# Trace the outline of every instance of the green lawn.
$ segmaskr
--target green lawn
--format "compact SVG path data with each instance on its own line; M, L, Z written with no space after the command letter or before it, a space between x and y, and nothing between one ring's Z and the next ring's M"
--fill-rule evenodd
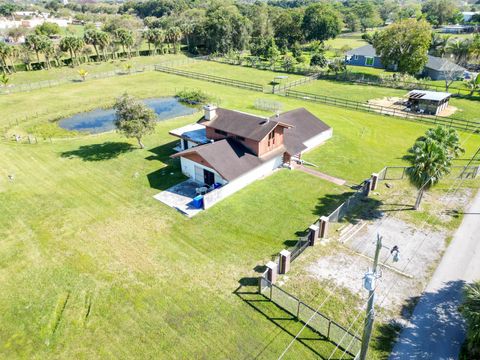
M317 80L307 84L296 87L293 90L301 91L326 96L350 100L361 102L365 102L371 99L380 99L386 97L402 97L408 93L408 90L397 89L378 86L364 85L355 83L325 80ZM474 121L480 121L480 101L476 99L456 98L452 98L449 103L459 110L452 116Z
M80 76L77 74L79 69L86 69L90 75L117 70L125 71L125 65L129 64L136 68L142 68L143 66L155 64L167 61L179 60L185 58L185 56L180 54L176 55L170 54L166 55L150 56L133 57L130 59L124 58L107 62L87 63L81 65L74 68L65 66L48 70L28 71L20 71L10 76L10 84L16 85L19 84L26 84L49 80L58 80L69 79L80 80Z
M196 120L199 114L159 123L154 134L145 138L146 150L129 147L135 142L126 140L115 133L59 139L34 145L0 141L0 235L3 241L0 250L0 277L3 286L0 296L0 355L5 358L157 358L163 355L175 358L277 358L299 329L299 324L270 304L233 292L241 285L239 292L255 291L253 267L265 263L317 217L329 211L339 203L322 204L325 197L341 200L344 188L296 171L281 170L266 179L258 181L190 220L153 199L153 195L182 180L178 162L169 158L174 142L168 131ZM125 92L143 98L172 95L180 88L201 88L216 98L223 107L258 113L253 104L258 97L282 101L285 110L304 106L334 128L334 137L324 145L307 154L306 158L318 164L320 170L356 183L387 164L400 164L407 148L427 127L412 122L252 92L161 73L153 72L72 84L0 97L0 127L9 126L8 133L36 132L42 134L64 135L51 121L70 114L112 104L114 98ZM295 342L286 358L315 358L330 355L331 345L320 339ZM211 69L242 80L261 81L258 75L270 73L226 65ZM342 323L348 320L349 302L338 296L328 304L329 314ZM480 143L478 135L460 134L470 156ZM384 349L371 355L381 359Z
M282 84L297 80L303 77L302 75L280 73L267 70L254 69L249 67L238 66L209 61L199 61L193 64L184 65L180 67L184 70L204 73L210 75L254 83L265 85L269 85L273 81L276 76L287 76L287 79L280 80Z

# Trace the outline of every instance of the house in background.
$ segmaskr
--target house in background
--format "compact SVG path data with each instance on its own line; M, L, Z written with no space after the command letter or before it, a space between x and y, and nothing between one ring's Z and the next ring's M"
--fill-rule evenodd
M449 78L453 71L453 78L461 78L466 70L466 69L444 58L428 55L428 61L424 68L419 75L429 77L433 80L444 80L447 73ZM345 61L347 65L362 66L384 69L385 67L382 63L373 46L369 44L346 52ZM394 66L388 70L396 70Z
M220 108L211 105L204 108L204 116L196 123L170 131L170 134L180 139L180 143L176 148L179 152L170 157L180 159L182 173L207 192L203 197L203 208L208 208L218 201L241 189L254 181L270 174L276 169L299 159L303 153L321 144L332 136L332 128L320 120L304 108L300 108L270 117L262 117L237 111Z

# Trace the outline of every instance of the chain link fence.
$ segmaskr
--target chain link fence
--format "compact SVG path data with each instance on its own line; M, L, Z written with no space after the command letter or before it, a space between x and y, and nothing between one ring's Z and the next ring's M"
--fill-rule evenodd
M317 310L302 301L269 281L265 276L259 277L259 292L268 299L280 307L294 316L314 331L325 337L351 356L355 356L360 351L361 345L361 338L349 331L344 327Z

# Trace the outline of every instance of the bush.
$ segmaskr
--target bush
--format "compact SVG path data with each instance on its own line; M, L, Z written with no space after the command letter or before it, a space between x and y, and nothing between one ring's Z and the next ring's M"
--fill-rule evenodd
M192 105L199 105L208 103L211 99L211 97L207 94L201 90L195 89L193 90L182 90L176 93L176 96L180 102Z

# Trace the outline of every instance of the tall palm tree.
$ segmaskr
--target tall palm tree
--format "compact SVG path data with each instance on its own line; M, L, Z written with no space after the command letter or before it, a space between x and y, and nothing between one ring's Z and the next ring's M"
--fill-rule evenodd
M464 299L462 305L460 306L460 310L466 321L467 325L467 346L469 353L469 357L472 359L476 359L480 358L480 281L466 286L464 292Z
M135 42L135 38L134 37L133 32L125 28L120 28L116 30L115 29L114 35L115 41L122 46L123 52L126 53L129 58L131 55L131 48ZM128 50L128 54L127 52L126 50Z
M102 32L96 29L90 29L85 31L84 35L84 39L85 43L93 46L96 54L96 58L98 62L99 60L99 53L98 49L100 45L100 33Z
M34 52L35 52L38 64L40 65L40 54L42 50L44 40L42 35L32 34L26 36L25 41L25 46L27 47Z
M445 54L449 40L450 37L447 35L442 35L436 32L432 32L432 39L431 44L429 49L429 53L434 56L441 57L443 57Z
M167 29L166 34L166 38L171 45L172 43L173 48L173 52L176 54L178 51L177 43L181 41L182 37L182 33L181 29L177 26L172 26Z
M68 35L64 37L63 37L60 42L60 48L62 51L69 52L70 54L72 66L73 67L75 66L77 58L77 55L81 50L84 46L84 42L83 39L72 35Z
M151 45L154 45L155 43L156 38L155 29L149 29L145 31L144 30L143 37L147 42L150 55L154 55L153 54L151 50Z
M467 40L455 40L457 41L449 42L447 46L447 51L451 54L452 54L455 60L455 62L461 65L465 65L468 61L470 56L470 45L471 41Z
M154 51L156 55L158 52L158 48L160 48L162 49L165 38L165 34L164 30L160 29L154 29L155 38L154 39ZM162 52L164 50L160 51Z
M107 49L111 42L111 37L109 33L103 31L99 31L97 35L97 39L98 45L102 51L102 52L104 60L105 62L107 58Z
M410 150L410 155L406 157L412 165L406 170L411 183L417 187L418 191L416 202L414 207L415 211L419 208L425 191L426 191L439 182L444 176L450 172L452 160L465 151L460 146L458 134L455 129L440 127L428 130L423 138L418 139L414 145Z
M45 61L47 69L51 69L51 60L55 53L55 47L52 40L46 36L42 36L41 49L45 57Z
M9 59L12 53L12 46L7 44L4 42L0 42L0 65L4 74L10 74L11 72L7 64L7 59Z

